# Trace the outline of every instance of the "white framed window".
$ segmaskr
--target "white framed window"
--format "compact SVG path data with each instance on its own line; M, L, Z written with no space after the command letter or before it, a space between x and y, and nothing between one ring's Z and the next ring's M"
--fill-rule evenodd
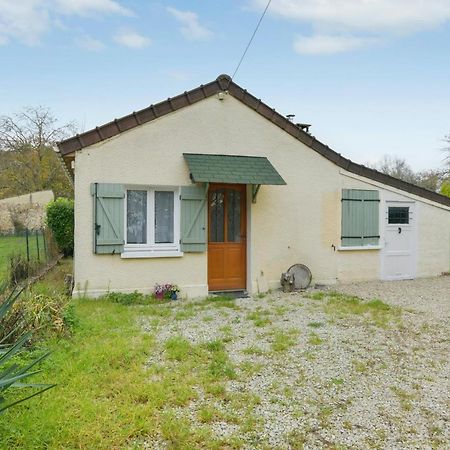
M182 256L180 249L180 195L179 188L165 187L127 186L126 190L124 214L125 212L124 224L125 228L124 232L125 240L123 258L154 257Z

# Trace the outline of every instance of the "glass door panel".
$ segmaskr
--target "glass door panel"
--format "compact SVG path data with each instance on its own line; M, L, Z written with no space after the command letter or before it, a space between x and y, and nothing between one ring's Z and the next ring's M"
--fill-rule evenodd
M225 242L225 225L224 221L225 217L225 194L223 189L219 189L210 192L209 197L210 222L209 227L209 242Z
M241 194L239 191L231 189L226 190L227 195L226 200L227 198L227 242L240 242L241 238Z

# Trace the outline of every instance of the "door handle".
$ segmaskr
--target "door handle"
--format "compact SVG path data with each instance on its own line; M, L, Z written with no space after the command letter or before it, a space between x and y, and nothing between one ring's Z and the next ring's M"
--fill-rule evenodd
M398 234L401 234L402 230L402 228L400 227L398 227Z

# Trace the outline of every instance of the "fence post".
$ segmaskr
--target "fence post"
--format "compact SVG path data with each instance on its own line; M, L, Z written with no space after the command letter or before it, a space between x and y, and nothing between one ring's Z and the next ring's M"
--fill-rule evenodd
M46 240L45 233L45 229L42 229L42 233L43 241L44 251L46 262L48 262L48 253Z
M39 242L39 238L38 231L36 228L35 232L36 238L37 254L37 258L39 262L40 261L40 257Z
M30 258L29 243L29 237L28 228L25 229L26 240L27 256L27 261L30 262Z

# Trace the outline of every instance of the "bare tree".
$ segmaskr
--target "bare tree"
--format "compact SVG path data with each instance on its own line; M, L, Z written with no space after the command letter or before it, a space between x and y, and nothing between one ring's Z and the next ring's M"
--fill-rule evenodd
M395 156L384 155L382 159L377 163L370 166L373 168L381 172L404 181L412 183L417 183L417 175L406 161L406 160L399 157Z
M41 190L52 189L56 195L70 196L72 192L72 187L59 158L54 149L56 142L71 134L75 133L75 127L73 123L59 126L56 119L48 108L42 107L31 107L13 116L0 116L0 196L16 195Z
M402 180L422 187L432 191L439 192L441 189L442 185L448 177L445 169L428 169L417 172L416 173L406 161L407 160L395 156L393 157L386 155L379 162L371 166L373 168L381 172Z

